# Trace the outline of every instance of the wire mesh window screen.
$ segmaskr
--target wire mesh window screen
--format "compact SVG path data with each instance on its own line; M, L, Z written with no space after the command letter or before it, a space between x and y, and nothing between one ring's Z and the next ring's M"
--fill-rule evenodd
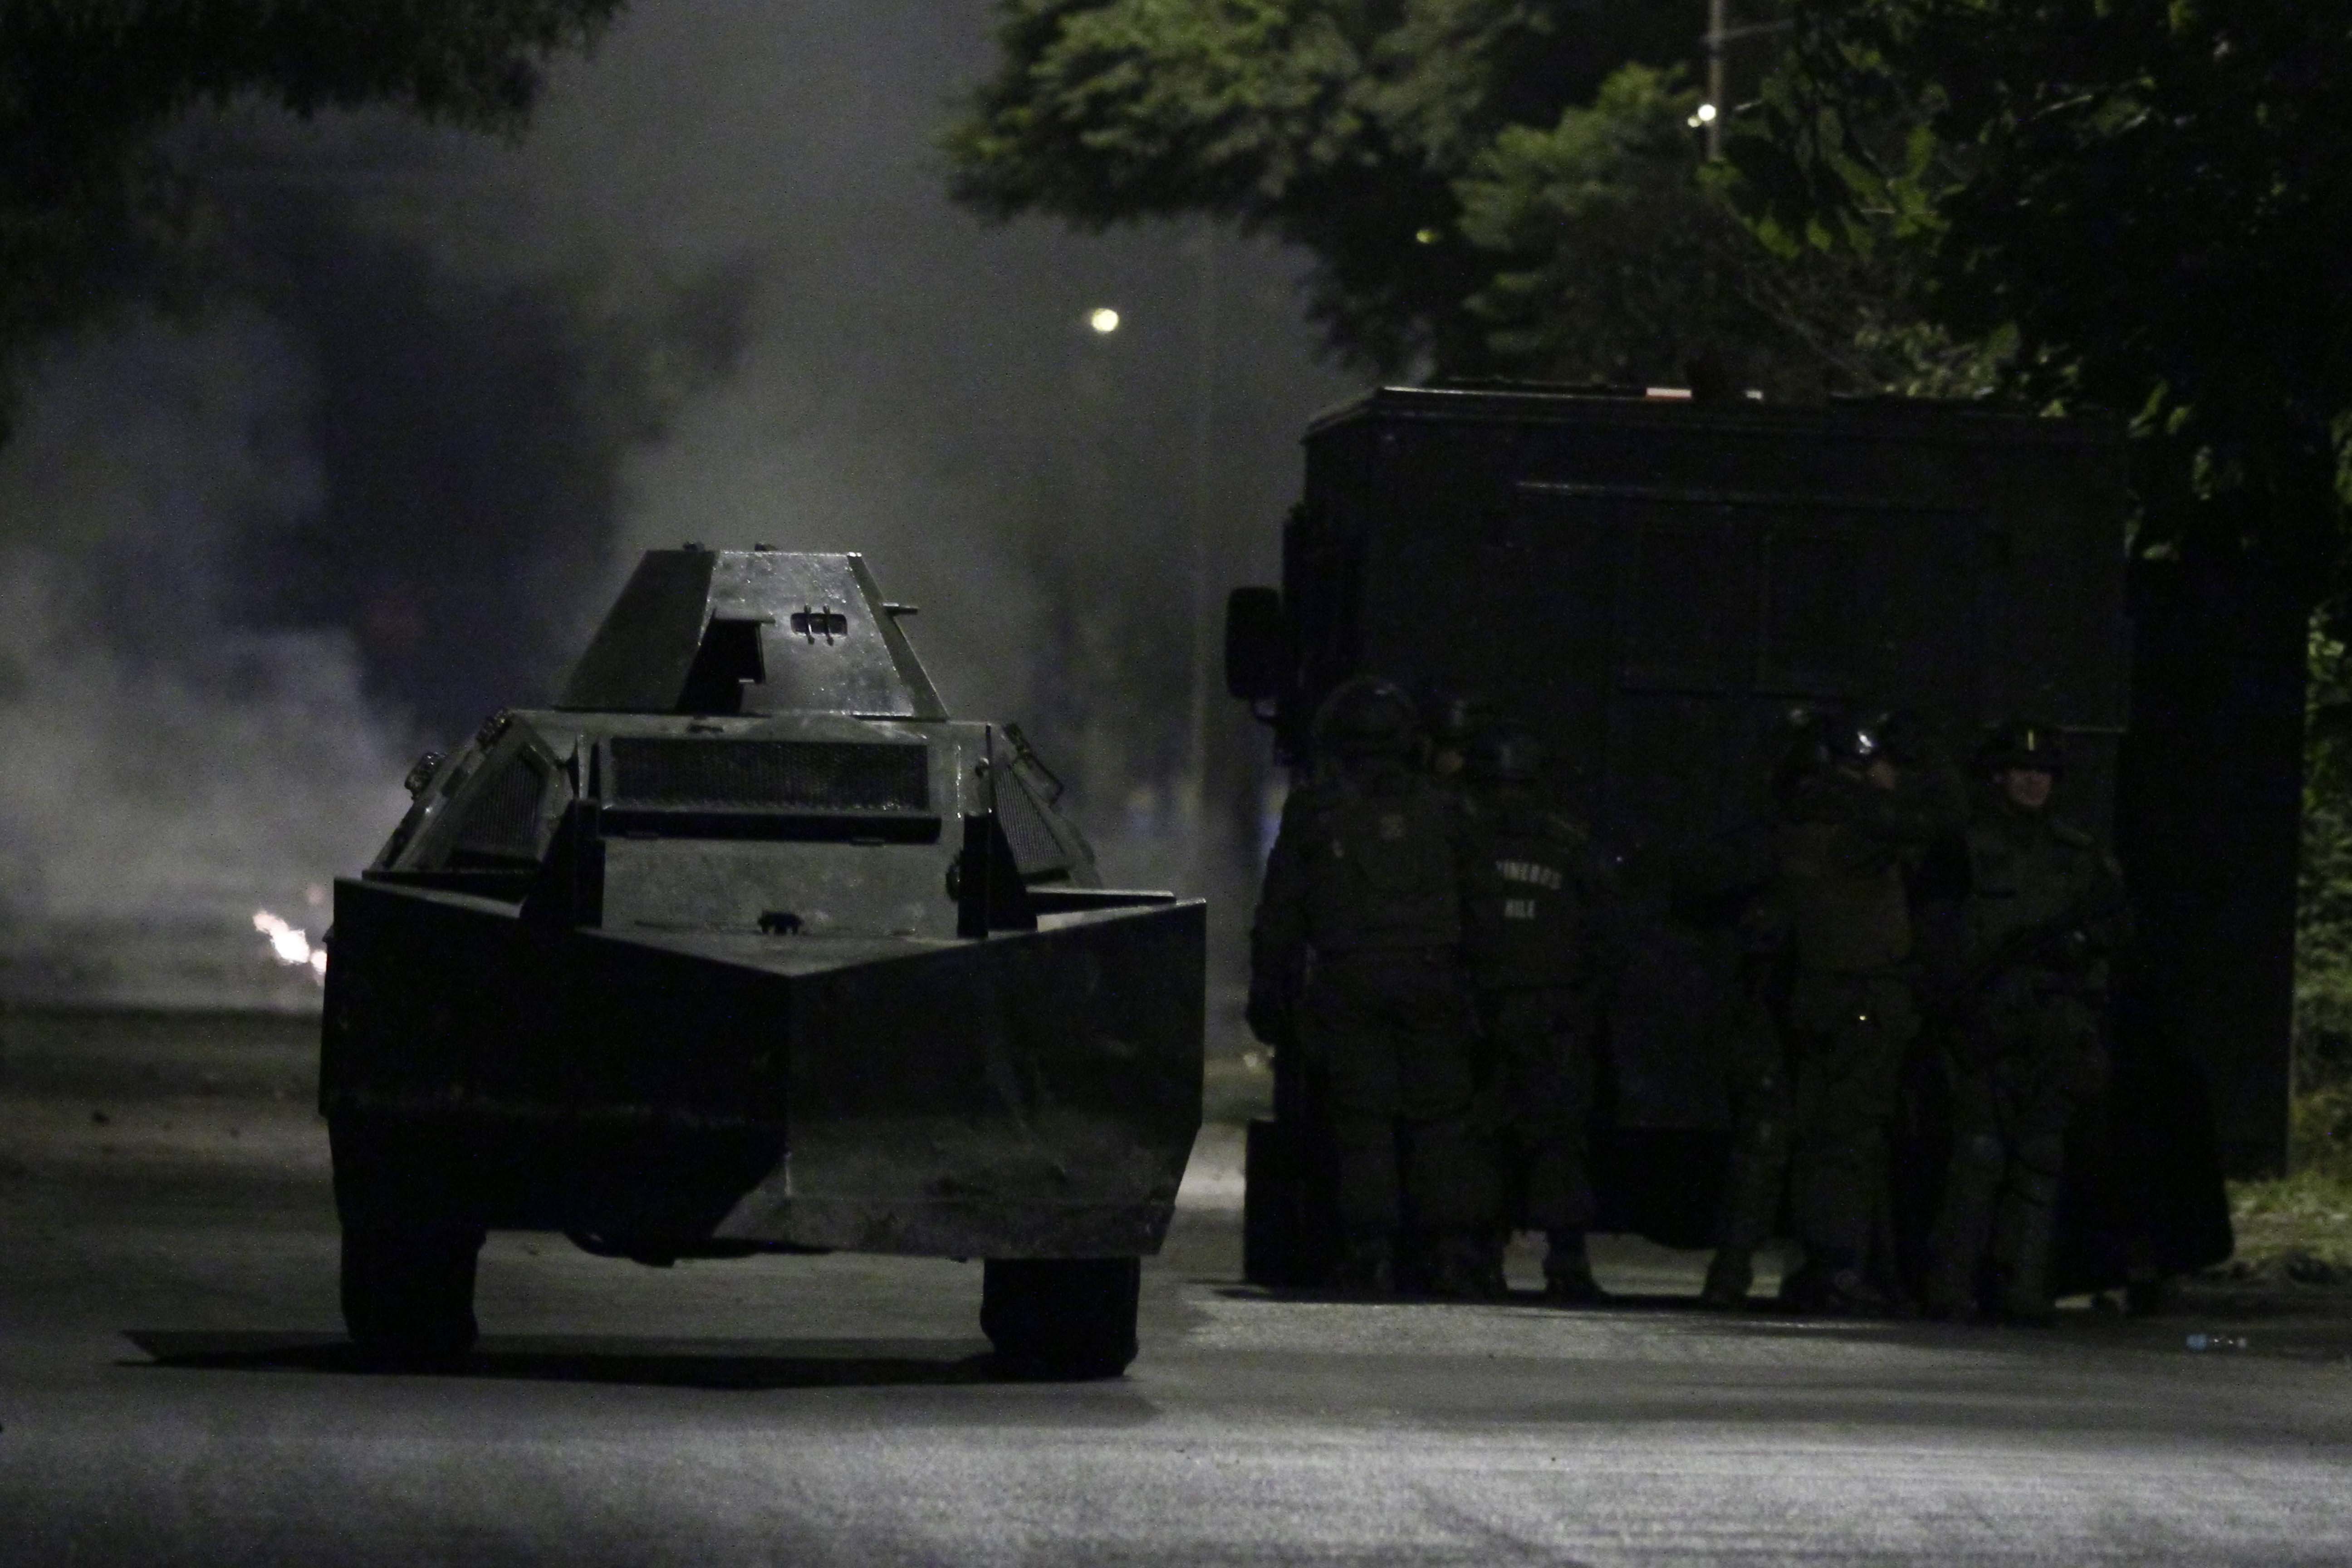
M1041 879L1069 871L1073 857L1057 839L1039 803L1034 798L1026 783L1012 768L1002 771L997 794L998 816L1014 857L1016 865L1024 878Z
M547 774L537 758L520 752L504 767L477 787L452 847L460 857L506 860L535 861L539 855L540 805L546 789Z
M697 740L617 736L611 743L615 804L654 806L719 808L785 808L920 813L929 810L927 746L860 742Z

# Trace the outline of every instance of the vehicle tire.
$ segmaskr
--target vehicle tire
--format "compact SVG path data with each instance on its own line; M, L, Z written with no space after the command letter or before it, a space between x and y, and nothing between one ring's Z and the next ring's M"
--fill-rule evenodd
M474 1346L478 1331L473 1308L477 1259L485 1234L478 1227L448 1225L431 1226L344 1226L341 1244L341 1300L345 1324L353 1341L368 1360L389 1363L443 1363L462 1359Z
M346 1328L366 1359L382 1363L443 1363L464 1357L478 1337L473 1304L477 1258L486 1233L481 1226L454 1215L464 1213L452 1177L464 1167L454 1152L425 1128L386 1123L374 1117L338 1111L328 1118L336 1200L341 1226L341 1300Z
M994 1348L998 1367L1015 1377L1070 1381L1114 1377L1123 1373L1138 1353L1137 1323L1139 1291L1139 1258L988 1259L984 1264L982 1328Z

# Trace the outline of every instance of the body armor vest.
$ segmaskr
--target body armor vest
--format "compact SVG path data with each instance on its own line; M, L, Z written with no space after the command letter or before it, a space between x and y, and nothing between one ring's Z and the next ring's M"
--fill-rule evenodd
M1790 824L1781 828L1780 882L1797 961L1802 968L1835 973L1857 973L1889 968L1908 959L1913 949L1911 921L1899 858L1846 823L1812 821Z
M2112 875L2091 837L2063 822L1997 808L1967 829L1971 884L1967 908L1970 951L1980 957L1994 953L2014 934L2053 922L2072 910L2079 910L2089 944L2084 957L2101 954L2115 933L2109 928L2120 920L2121 895L2111 890ZM2021 967L2053 968L2054 963L2028 961ZM2097 896L2105 889L2113 895L2104 900Z
M1531 801L1473 797L1465 879L1465 953L1475 979L1482 989L1573 985L1587 978L1592 894L1592 852L1587 837L1569 820Z
M1461 942L1455 808L1442 792L1416 775L1402 773L1318 784L1305 841L1307 939L1311 947L1326 954L1369 948L1453 947Z

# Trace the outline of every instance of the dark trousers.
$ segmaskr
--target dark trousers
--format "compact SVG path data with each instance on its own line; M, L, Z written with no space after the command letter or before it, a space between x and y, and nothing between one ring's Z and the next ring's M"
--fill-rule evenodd
M1386 1237L1399 1228L1408 1194L1419 1228L1431 1233L1469 1231L1486 1221L1493 1182L1471 1129L1470 1010L1455 957L1450 950L1363 950L1318 956L1299 1014L1299 1044L1328 1089L1328 1121L1334 1147L1338 1218L1349 1237Z
M2079 996L2056 993L2010 1000L1963 1033L1948 1056L1953 1143L1942 1202L1930 1242L1929 1300L1953 1310L1973 1303L1979 1270L1990 1256L2000 1278L2004 1307L2029 1314L2042 1310L2068 1127L2078 1106L2096 1094L2105 1066L2098 1010Z
M1886 1181L1888 1138L1906 1052L1918 1026L1913 988L1906 975L1884 971L1848 973L1801 972L1791 996L1790 1024L1797 1039L1793 1163L1796 1224L1811 1266L1832 1269L1857 1267L1866 1254Z
M1783 1038L1762 998L1744 989L1738 995L1726 1020L1726 1052L1733 1124L1732 1146L1717 1221L1717 1247L1725 1253L1746 1258L1772 1236L1787 1184L1793 1135L1793 1092Z
M1598 1217L1590 1175L1589 1129L1593 1097L1595 1011L1586 993L1571 987L1526 987L1489 991L1480 1000L1487 1080L1481 1090L1482 1123L1492 1128L1511 1195L1506 1216L1514 1228L1583 1231Z

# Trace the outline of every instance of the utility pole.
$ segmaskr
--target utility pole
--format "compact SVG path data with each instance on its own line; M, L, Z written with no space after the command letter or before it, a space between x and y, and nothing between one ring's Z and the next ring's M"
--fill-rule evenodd
M1693 122L1705 130L1706 157L1710 162L1721 159L1723 128L1728 114L1727 48L1734 39L1789 31L1793 24L1788 20L1733 26L1729 13L1729 0L1709 0L1708 29L1703 38L1707 58L1706 99Z
M1708 29L1705 40L1707 52L1706 97L1701 110L1705 126L1706 158L1711 162L1721 159L1721 129L1725 114L1726 79L1725 48L1728 41L1728 0L1709 0Z
M1212 543L1216 495L1215 403L1219 339L1218 235L1213 224L1204 224L1199 236L1196 310L1196 350L1192 466L1189 606L1192 628L1187 722L1186 770L1180 804L1181 826L1190 845L1191 893L1203 893L1207 868L1205 809L1208 796L1210 714L1214 651Z

